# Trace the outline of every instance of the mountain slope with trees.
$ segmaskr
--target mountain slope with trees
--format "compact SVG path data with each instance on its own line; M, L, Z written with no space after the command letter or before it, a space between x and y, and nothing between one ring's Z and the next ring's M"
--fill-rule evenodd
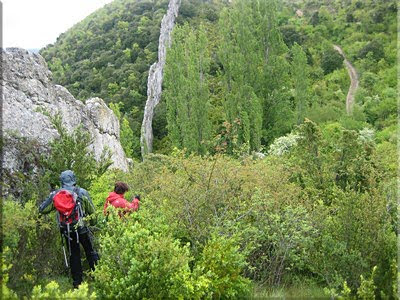
M360 129L368 124L382 130L381 121L392 127L395 113L395 46L396 6L394 1L368 1L326 2L305 1L287 2L261 1L261 6L234 4L222 1L183 0L177 24L189 23L194 35L199 26L207 33L207 40L199 50L209 64L208 70L201 70L202 81L206 85L204 91L209 94L208 115L207 120L196 120L208 127L206 137L195 142L203 145L195 148L197 153L213 152L223 143L233 139L239 148L250 150L266 149L275 139L289 132L306 117L318 123L338 121L350 129ZM133 142L127 147L134 157L140 157L139 144L140 127L146 95L148 67L155 61L160 21L167 5L167 1L138 1L118 0L93 14L61 36L55 44L42 49L41 53L48 62L57 83L64 85L75 95L82 100L90 96L103 97L107 103L116 103ZM171 135L167 130L167 113L168 78L165 83L165 97L156 110L154 125L156 152L169 153L173 147L194 142L178 142L171 122ZM347 117L343 107L350 81L343 64L343 58L333 48L334 43L338 44L356 68L360 76L361 84L355 97L356 101L353 116ZM232 142L228 142L226 147L232 153ZM198 92L188 91L187 97ZM308 61L301 58L303 51ZM171 56L169 62L171 69L173 62ZM387 116L393 121L383 121ZM189 67L190 63L181 61Z
M397 186L397 153L396 2L367 0L324 1L308 0L286 1L266 0L203 1L183 1L164 71L163 94L156 118L155 153L134 164L127 173L112 171L88 172L83 187L89 190L97 210L96 243L101 259L88 284L73 292L69 291L68 273L64 268L58 229L51 225L55 216L37 217L37 206L49 191L46 177L36 184L28 183L20 199L9 197L4 203L4 243L3 290L10 295L41 297L61 297L67 292L75 297L166 298L198 299L205 298L285 298L398 299L397 230L398 219ZM153 62L145 56L156 50L156 27L167 2L117 0L62 35L57 43L42 50L58 82L77 86L73 92L85 97L93 92L101 94L125 124L120 137L136 157L135 141L146 94L145 67ZM131 188L126 199L140 193L142 201L139 211L121 218L112 211L106 219L102 211L105 199L116 181L125 181ZM147 19L139 26L142 15L131 16L134 26L127 26L129 38L152 27L155 42L142 43L134 39L117 43L126 25L120 17L132 13L139 6ZM346 96L351 82L341 56L333 45L339 45L358 73L359 82L352 113L346 113ZM95 71L92 65L99 57L90 53L98 48L84 49L84 45L102 39L103 29L113 31L99 48L106 64ZM97 78L100 89L94 91L77 79L69 80L76 70L84 71L89 82ZM73 149L68 167L78 168L73 157L91 156L87 149ZM79 34L88 34L96 25L102 25L99 35L87 36L76 48ZM124 61L134 50L131 43L138 43L141 55L134 61ZM57 150L68 144L61 138L50 152L57 156ZM142 81L124 86L129 74ZM128 95L133 91L139 92L140 98ZM49 164L55 170L67 167ZM47 175L45 165L40 171ZM143 71L136 63L139 58Z
M149 67L157 59L158 40L161 20L166 11L168 4L168 0L116 0L95 12L66 32L61 34L54 45L48 45L39 52L46 60L57 84L63 85L78 99L83 101L90 97L100 97L108 103L115 103L122 112L121 118L126 119L133 134L131 149L134 157L140 157L140 148L139 139L144 107L147 96L147 80ZM218 7L221 1L204 2L200 0L182 0L178 22L183 22L188 19L217 19ZM166 135L165 126L166 120L164 103L156 111L154 130L156 142Z

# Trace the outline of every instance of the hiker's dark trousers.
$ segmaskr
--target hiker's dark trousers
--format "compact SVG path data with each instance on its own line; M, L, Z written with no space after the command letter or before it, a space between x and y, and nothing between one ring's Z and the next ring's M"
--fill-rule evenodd
M88 262L91 269L94 270L96 264L99 258L98 253L94 250L93 245L88 232L83 233L79 233L77 237L77 232L70 232L70 245L71 249L70 256L70 266L73 282L74 288L81 284L82 280L82 268L80 251L80 247L79 242L83 246L86 256ZM68 240L67 243L68 246Z

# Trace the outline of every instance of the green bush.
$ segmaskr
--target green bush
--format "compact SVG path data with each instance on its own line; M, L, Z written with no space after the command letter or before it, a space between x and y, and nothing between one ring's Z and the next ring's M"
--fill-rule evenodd
M11 264L7 264L7 257L10 250L9 247L4 247L2 250L2 268L1 272L2 284L1 291L2 299L7 299L11 300L18 299L18 298L14 291L8 288L7 283L8 285L9 277L8 272L12 266Z
M93 289L100 298L237 298L247 297L250 286L247 277L259 284L265 283L273 289L306 281L337 291L346 279L348 289L355 291L362 285L360 275L367 279L373 266L377 266L374 280L375 294L391 297L395 277L387 272L396 256L396 198L393 192L396 171L394 158L387 158L395 149L392 138L388 137L376 147L373 131L369 127L358 131L345 129L340 123L329 123L321 127L307 120L292 133L298 137L294 143L279 155L270 155L263 159L254 160L251 155L236 159L222 155L203 157L177 152L170 156L151 155L144 162L136 164L131 173L109 171L92 181L90 191L100 214L105 200L115 181L120 180L127 182L131 189L126 199L137 193L142 195L140 211L120 218L112 213L99 227L101 231L98 239L101 259L94 275ZM11 249L6 255L7 265L11 264L7 286L19 296L29 296L34 286L65 273L59 235L52 216L38 218L36 200L21 204L7 199L4 203L4 245ZM38 294L51 292L37 289ZM53 284L50 289L57 290Z
M100 237L101 259L94 273L95 280L94 284L99 296L103 298L141 299L146 298L166 299L189 298L193 289L191 279L189 250L187 246L181 246L179 241L173 239L166 228L160 221L133 214L122 219L111 213L106 228Z
M45 112L50 118L59 135L59 139L54 139L50 144L50 152L49 156L43 157L44 167L47 172L47 177L52 188L59 186L59 174L63 171L68 169L73 170L76 176L78 185L87 189L88 189L93 179L103 174L112 163L110 150L103 151L100 161L96 161L94 155L89 149L91 142L90 134L81 127L75 128L70 134L62 124L62 120L60 115L51 116Z
M235 298L249 293L249 287L250 281L241 275L245 264L245 256L239 252L238 244L233 239L216 236L206 243L197 260L194 260L188 244L184 245L170 234L172 226L167 225L166 220L156 216L144 207L138 212L121 218L116 214L112 212L109 216L107 225L100 237L101 259L94 273L95 280L94 285L99 298L168 299Z
M321 61L321 66L324 71L325 75L330 73L337 69L342 68L343 66L343 58L337 51L332 48L327 48L323 53Z
M194 297L196 298L205 294L205 298L210 299L242 299L249 296L251 284L250 280L242 276L242 272L246 264L245 257L241 252L234 238L228 238L217 235L213 235L205 246L194 268L194 283L195 291L200 292Z
M372 53L372 57L377 61L384 57L384 49L382 43L377 40L373 40L367 44L359 51L358 56L361 59L366 58L368 53Z
M255 281L272 286L277 286L292 282L296 275L308 270L310 257L309 254L315 249L314 244L314 239L318 234L317 229L312 225L313 221L309 213L305 207L286 205L281 207L276 203L266 200L259 202L259 211L252 216L255 218L253 226L257 232L250 238L252 241L251 251L248 256L249 265L248 272Z
M29 295L34 285L42 278L54 274L61 274L64 270L59 231L53 216L45 216L39 217L38 210L35 201L29 201L24 204L20 204L12 200L5 200L3 206L3 247L7 247L11 250L6 253L5 260L12 265L9 272L9 287L16 291L20 295Z
M252 201L252 196L258 188L261 193L269 193L276 202L280 201L287 203L295 200L298 194L294 184L289 183L289 173L278 164L267 165L264 161L253 161L250 157L240 161L221 155L210 157L191 156L187 158L182 154L177 154L175 157L158 156L160 160L146 161L142 164L138 164L127 178L128 184L136 190L142 191L144 196L148 196L150 200L145 197L142 202L165 217L169 224L176 224L175 233L176 237L185 239L195 248L198 242L203 246L213 227L229 227L234 220L241 219L253 210ZM268 180L264 180L267 176Z
M372 271L370 278L371 279L365 279L362 274L360 277L361 282L360 286L357 291L357 294L360 299L375 299L375 293L376 287L374 283L374 278L376 271L377 267L375 266Z
M81 284L78 289L70 290L66 292L61 291L58 283L53 281L52 281L46 285L43 290L40 285L34 287L32 292L31 299L44 299L42 300L49 299L70 299L79 300L77 299L86 300L93 300L97 298L95 292L89 293L88 283Z

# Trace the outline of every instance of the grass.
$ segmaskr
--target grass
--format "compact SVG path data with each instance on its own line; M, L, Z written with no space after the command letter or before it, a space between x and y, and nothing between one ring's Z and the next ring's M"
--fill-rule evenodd
M296 285L298 286L283 287L275 288L271 288L263 286L255 286L253 290L253 294L251 299L255 300L262 299L330 299L330 296L325 293L323 288L315 285Z

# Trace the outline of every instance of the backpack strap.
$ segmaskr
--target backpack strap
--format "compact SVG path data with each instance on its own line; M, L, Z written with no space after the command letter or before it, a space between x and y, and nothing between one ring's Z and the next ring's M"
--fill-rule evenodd
M73 191L77 196L77 202L79 199L79 202L82 198L81 195L80 188L76 186L74 186Z
M81 193L81 191L80 187L76 186L75 186L73 190L77 195L77 199L76 203L78 212L80 218L83 218L85 215L82 205L83 205L83 201Z
M62 227L60 221L60 214L58 210L56 209L55 208L56 212L56 219L58 227L59 228L61 228ZM51 198L52 203L54 203L53 200L54 196L62 189L58 189L53 192L52 193L50 198Z

